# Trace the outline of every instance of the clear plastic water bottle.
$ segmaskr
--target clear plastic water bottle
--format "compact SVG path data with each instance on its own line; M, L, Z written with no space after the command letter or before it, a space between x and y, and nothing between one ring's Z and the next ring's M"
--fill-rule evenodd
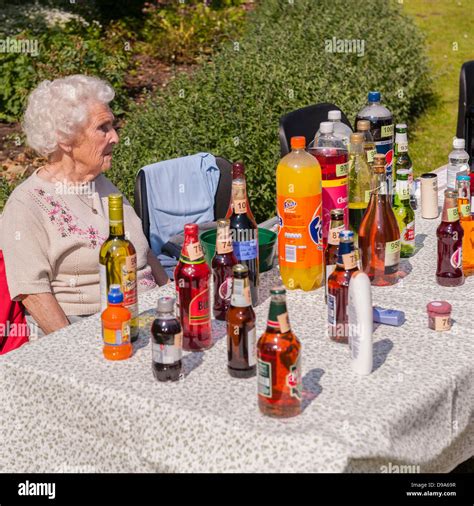
M350 136L352 133L352 129L341 121L341 111L337 110L332 110L328 112L328 121L333 124L333 135L342 141L344 145L346 150L348 150L350 140ZM316 134L314 139L307 148L312 148L317 146L318 140L321 133L321 129L319 129Z
M456 176L459 174L464 174L469 175L469 154L465 150L465 140L461 138L454 138L453 143L453 149L450 153L448 158L447 175L447 188L456 189Z

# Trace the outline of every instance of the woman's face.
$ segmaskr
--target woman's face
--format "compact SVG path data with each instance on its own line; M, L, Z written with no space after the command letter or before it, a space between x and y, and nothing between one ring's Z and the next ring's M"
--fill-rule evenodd
M72 146L71 154L76 163L84 172L98 174L109 169L111 165L112 153L113 146L118 143L119 139L113 125L114 117L108 105L96 102L90 106L88 121L83 130L75 140Z

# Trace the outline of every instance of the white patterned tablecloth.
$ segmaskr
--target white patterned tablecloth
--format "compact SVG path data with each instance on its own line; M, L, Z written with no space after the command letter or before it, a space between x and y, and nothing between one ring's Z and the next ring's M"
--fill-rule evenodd
M132 358L122 362L109 362L102 357L99 314L0 357L0 472L395 472L400 471L447 472L474 454L474 278L468 278L461 288L442 288L435 282L436 230L439 220L422 220L417 212L417 252L411 259L402 261L402 270L409 273L396 287L373 289L374 304L405 311L406 321L402 327L377 326L374 335L375 372L362 378L351 371L348 346L331 342L326 335L326 310L321 289L311 293L291 292L287 296L292 327L303 343L304 411L299 417L282 421L261 416L257 404L257 378L235 379L228 376L224 325L213 321L215 345L204 353L187 354L184 359L186 376L183 382L160 384L152 377L149 327L158 296L174 294L171 285L140 296L140 310L146 312L141 333ZM427 328L426 303L439 299L451 301L455 323L449 332L434 332ZM269 287L279 279L276 268L264 276L261 292L263 303L256 308L258 336L264 331L269 303Z

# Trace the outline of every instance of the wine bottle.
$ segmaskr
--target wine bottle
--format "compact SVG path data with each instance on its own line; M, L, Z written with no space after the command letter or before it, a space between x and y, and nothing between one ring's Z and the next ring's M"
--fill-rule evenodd
M100 275L101 307L103 312L107 307L107 297L111 284L118 284L123 294L123 304L132 314L130 331L132 343L137 340L139 327L137 285L137 262L136 251L131 241L125 238L123 211L123 196L119 194L112 194L108 196L110 233L108 239L102 244L99 257Z
M234 253L239 263L246 265L249 271L249 280L253 307L258 304L259 266L258 227L250 208L247 193L245 175L245 168L243 162L235 162L232 169L233 175L231 204L226 216L230 221L230 226L233 243Z

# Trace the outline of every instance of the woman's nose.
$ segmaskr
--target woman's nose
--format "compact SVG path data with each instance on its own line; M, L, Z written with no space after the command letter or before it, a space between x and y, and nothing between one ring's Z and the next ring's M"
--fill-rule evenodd
M110 143L115 144L117 144L119 141L119 137L115 129L113 128L112 127L110 139Z

